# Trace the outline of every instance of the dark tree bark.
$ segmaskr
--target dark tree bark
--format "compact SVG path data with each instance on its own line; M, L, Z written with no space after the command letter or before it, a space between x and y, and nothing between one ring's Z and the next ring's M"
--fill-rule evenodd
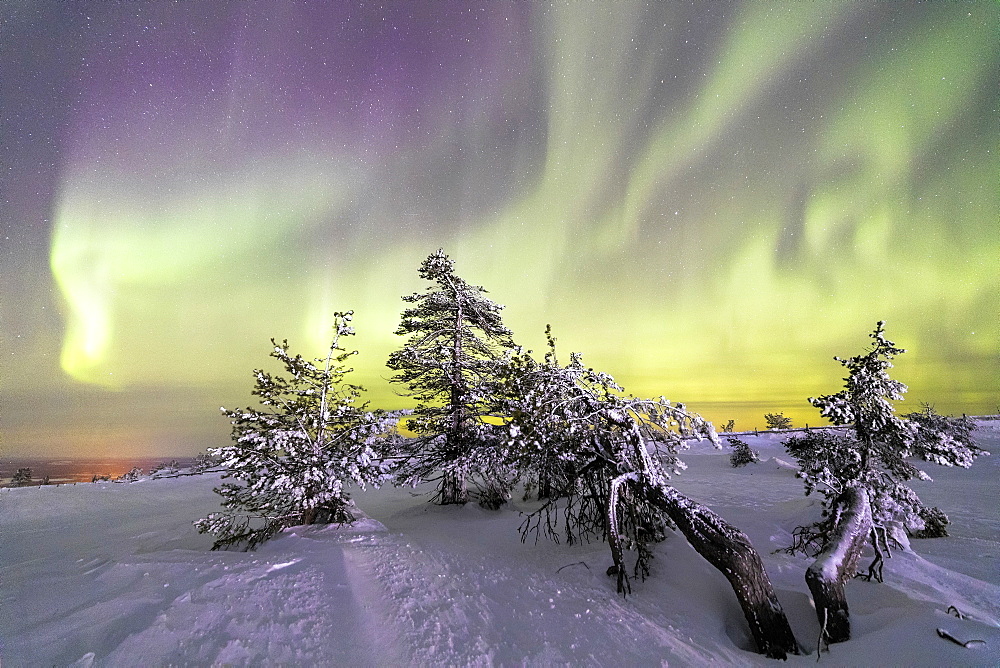
M868 494L862 487L849 487L838 498L835 506L834 527L824 548L806 572L806 582L814 600L818 620L828 643L847 642L851 635L849 612L844 589L847 581L855 575L863 547L872 532L873 520Z
M653 485L642 482L639 476L633 474L616 480L613 488L621 484L637 485L650 503L659 508L670 518L696 551L723 574L730 583L738 599L759 652L770 658L785 659L788 654L799 654L798 645L758 554L745 534L706 507L691 500L664 483ZM608 511L609 540L621 584L624 570L621 543L616 531L617 521L614 508L617 501L617 489L613 489Z
M468 490L464 474L460 471L444 471L442 481L440 487L440 505L459 504L464 504L468 502L469 498Z

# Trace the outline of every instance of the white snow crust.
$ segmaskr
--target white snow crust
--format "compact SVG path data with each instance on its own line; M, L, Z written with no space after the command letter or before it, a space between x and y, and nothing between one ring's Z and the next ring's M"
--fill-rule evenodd
M600 543L570 546L519 540L520 513L538 506L518 499L496 513L474 505L439 507L428 503L430 489L383 489L355 493L355 502L367 516L352 527L293 528L251 553L209 551L213 539L196 533L191 522L218 508L219 473L125 484L99 483L0 490L0 662L1 666L314 665L679 665L781 665L753 653L746 623L727 581L675 533L657 547L651 575L624 601L605 571L612 561L608 547ZM926 503L942 507L952 520L949 538L912 541L913 552L895 550L885 566L885 584L854 580L847 585L854 637L821 656L823 665L988 666L1000 662L1000 423L983 422L977 440L995 455L978 459L970 470L934 467L934 483L912 483ZM775 435L743 436L765 461L734 470L727 453L700 443L684 455L689 470L671 480L680 492L707 505L748 534L759 551L797 637L810 655L790 658L788 665L816 665L815 646L819 631L803 576L811 560L772 551L789 545L793 527L818 519L819 499L805 498ZM986 641L966 649L937 636L938 627L960 639ZM950 605L962 612L965 620L946 613Z

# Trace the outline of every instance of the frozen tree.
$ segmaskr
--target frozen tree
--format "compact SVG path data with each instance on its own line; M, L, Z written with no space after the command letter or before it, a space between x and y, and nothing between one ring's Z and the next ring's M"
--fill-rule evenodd
M506 352L513 347L510 330L502 323L500 312L503 307L486 298L484 288L469 284L455 274L454 263L441 249L427 257L418 269L419 276L433 283L425 291L402 297L411 306L403 311L396 335L409 337L403 347L391 354L386 366L397 372L391 380L406 386L418 403L407 426L417 435L403 451L397 475L411 484L441 476L436 499L440 504L463 503L469 500L468 477L476 472L488 474L482 478L485 505L492 505L509 492L505 473L496 471L496 462L491 456L495 428L483 419L487 412L486 403L494 391L493 386Z
M206 452L202 452L197 455L193 470L197 473L204 473L219 465L218 458Z
M33 470L29 467L23 467L16 470L11 480L11 486L16 487L32 485L33 479Z
M694 549L727 577L740 603L760 652L772 657L784 658L788 653L798 653L796 642L761 562L747 536L707 508L681 495L668 482L671 475L685 467L677 456L689 437L710 438L718 447L718 439L708 422L663 398L649 400L623 395L612 377L585 367L579 354L572 354L568 366L560 366L554 354L554 340L550 337L550 354L539 364L524 353L514 356L501 394L507 405L508 452L518 472L534 471L541 489L548 485L547 501L522 524L522 538L543 536L569 542L597 538L608 540L614 564L608 572L617 576L619 591L624 594L630 590L626 551L636 554L633 576L644 577L649 571L653 543L663 539L667 530L679 529Z
M562 409L571 406L580 393L579 383L584 371L580 357L573 353L569 366L564 367L559 364L555 347L556 341L547 325L546 336L549 349L539 364L528 351L512 351L500 369L500 378L493 399L493 412L507 418L507 449L500 459L509 463L517 478L524 481L526 499L535 491L539 500L564 497L573 486L583 430L567 416Z
M287 341L274 345L271 355L284 366L286 376L255 370L256 386L252 393L260 398L261 409L223 410L233 423L233 442L227 446L208 450L227 469L223 477L235 479L240 483L227 482L215 490L221 496L224 510L194 522L200 532L216 535L213 550L238 545L250 550L286 527L324 522L346 523L354 520L347 488L352 483L362 487L380 484L387 476L376 449L381 435L391 430L399 416L393 412L367 411L365 404L357 405L363 389L344 380L351 370L344 363L353 353L341 348L341 339L354 333L349 325L353 312L335 314L334 336L326 358L311 361L289 353Z
M726 440L734 450L730 457L731 464L734 468L744 466L751 463L755 463L760 461L759 452L750 448L749 444L737 437L729 436Z
M930 512L906 482L914 478L930 481L930 477L911 463L912 457L947 466L969 467L976 456L984 453L971 441L971 422L939 417L931 411L907 420L896 415L892 401L901 400L907 386L889 376L893 358L905 351L884 337L884 322L879 322L871 336L874 343L867 353L846 359L836 358L848 371L843 391L808 400L836 425L845 425L844 431L817 431L787 439L785 448L798 462L807 495L816 490L823 496L823 517L817 523L796 529L792 548L818 557L805 575L815 601L820 623L829 642L841 642L850 638L849 614L843 586L855 573L861 550L869 539L875 551L875 560L868 569L868 576L881 580L882 556L888 552L892 528L899 525L911 531L924 529Z
M180 464L176 459L173 459L168 462L160 462L150 468L149 475L154 478L165 477L173 477L179 472Z
M133 482L137 481L142 477L143 473L142 469L138 467L134 467L128 472L118 477L115 481L128 482Z
M784 415L780 412L776 413L765 413L765 421L768 429L774 430L787 429L792 426L792 420Z

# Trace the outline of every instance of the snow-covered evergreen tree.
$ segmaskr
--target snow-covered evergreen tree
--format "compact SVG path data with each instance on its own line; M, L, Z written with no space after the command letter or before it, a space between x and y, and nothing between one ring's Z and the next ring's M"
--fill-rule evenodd
M506 494L506 481L498 479L490 452L495 445L495 427L483 420L506 351L513 348L510 331L501 320L502 307L484 296L485 289L468 283L455 274L454 262L439 249L420 264L419 276L433 283L425 291L402 297L412 306L404 310L396 334L408 337L404 346L391 354L386 366L397 372L391 380L406 386L418 403L407 426L417 435L404 451L397 475L407 482L425 481L440 473L437 500L443 504L468 502L468 477L478 471L484 474L483 484L489 506L493 496Z
M194 472L199 473L204 473L219 465L218 458L206 452L197 454L195 463L193 467Z
M832 424L845 426L844 431L815 431L786 440L785 449L798 461L807 494L818 490L823 496L823 518L815 524L797 528L792 549L819 556L806 577L816 600L818 613L832 643L849 639L850 628L843 585L854 573L860 552L866 540L870 539L877 557L867 572L880 580L883 555L894 525L912 532L925 529L927 517L941 521L905 483L914 478L930 481L930 477L909 460L914 457L945 466L969 467L976 456L985 453L971 441L972 421L941 417L929 411L905 419L896 415L893 402L902 399L907 386L889 376L893 357L906 352L885 337L883 320L870 336L874 342L868 353L844 359L835 357L848 371L844 389L837 393L809 399Z
M16 470L11 480L11 486L15 487L32 485L33 479L33 470L29 467L23 467Z
M134 467L128 472L118 477L115 481L128 482L135 482L139 480L143 475L142 469L138 467Z
M178 474L180 466L179 462L175 459L168 462L160 462L152 467L149 472L150 476L155 478L168 477L172 477Z
M731 436L726 440L734 450L730 457L730 462L733 467L740 467L760 461L760 456L758 451L751 448L748 443L737 437Z
M260 398L261 409L223 410L233 423L233 443L209 451L227 470L223 477L235 479L240 483L227 482L215 490L222 497L225 510L195 522L199 532L216 535L214 549L240 545L250 550L286 527L323 522L347 523L353 520L347 487L352 483L362 487L381 484L387 475L377 449L381 435L391 430L400 415L390 412L366 410L366 404L357 404L363 388L344 381L350 370L344 363L355 352L341 348L341 338L352 335L352 312L335 314L334 336L326 358L311 361L289 353L287 341L275 345L270 355L283 364L286 376L255 370L256 386L252 393Z
M744 534L710 510L681 495L667 483L672 474L686 468L676 455L686 447L688 437L710 438L718 447L718 440L709 422L666 399L642 399L625 395L611 376L583 366L581 355L573 354L565 368L556 360L554 339L549 335L550 352L540 364L525 353L512 356L499 396L509 420L507 450L516 470L534 476L547 501L522 524L522 538L542 536L572 542L592 537L608 540L615 566L608 572L617 575L619 592L629 591L629 575L623 559L629 549L637 555L632 575L645 576L649 571L653 543L663 538L667 529L679 529L695 549L730 580L761 653L782 658L788 653L797 653L797 645L759 557Z
M771 430L789 429L792 425L792 420L784 415L780 412L776 413L765 413L765 420L767 428Z

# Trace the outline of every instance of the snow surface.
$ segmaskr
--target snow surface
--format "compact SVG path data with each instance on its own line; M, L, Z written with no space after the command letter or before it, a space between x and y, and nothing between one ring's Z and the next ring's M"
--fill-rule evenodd
M211 537L197 534L190 523L218 507L219 474L179 478L0 490L0 663L5 667L46 665L117 666L182 664L409 665L763 665L775 663L752 652L749 632L729 584L676 533L657 547L652 574L624 601L605 572L612 558L603 543L570 546L519 541L519 512L536 506L519 500L495 513L474 505L441 507L428 504L428 490L386 489L355 494L367 518L353 526L291 529L253 553L209 551ZM917 553L896 551L885 567L885 585L855 580L846 586L855 637L821 656L824 665L988 666L1000 664L1000 422L986 423L977 434L981 445L997 454L979 459L970 470L925 466L936 482L913 484L925 502L942 507L952 519L951 538L912 541ZM690 468L674 480L679 491L705 503L748 534L760 553L799 641L813 655L790 658L790 665L814 665L818 627L803 577L810 560L773 551L788 544L793 527L817 519L819 498L805 498L779 444L786 433L743 437L765 460L734 470L727 451L700 444L683 457ZM960 639L986 641L966 649L937 636L938 627ZM945 613L953 605L966 616L965 620Z

